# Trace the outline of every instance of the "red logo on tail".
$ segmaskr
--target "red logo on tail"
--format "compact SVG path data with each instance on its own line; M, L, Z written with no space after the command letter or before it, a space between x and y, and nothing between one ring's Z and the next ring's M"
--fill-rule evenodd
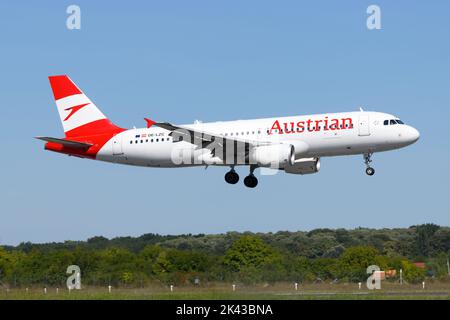
M63 121L67 121L70 118L78 111L82 108L89 104L90 103L87 103L83 104L75 106L65 109L65 111L67 111L71 110L71 112L69 114Z

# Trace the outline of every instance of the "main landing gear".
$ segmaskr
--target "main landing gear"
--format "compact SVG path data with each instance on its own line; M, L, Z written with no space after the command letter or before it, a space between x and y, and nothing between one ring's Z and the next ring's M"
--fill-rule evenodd
M253 173L256 168L256 166L252 165L250 167L250 174L244 179L244 183L246 187L250 188L254 188L256 187L258 183L258 179L254 176L254 173Z
M366 174L370 176L373 176L375 173L375 169L370 166L371 161L372 162L371 158L373 154L374 153L367 153L362 156L364 156L364 160L366 167Z
M250 173L244 180L244 185L249 188L254 188L256 187L258 183L258 179L254 176L254 171L257 167L251 164L250 169ZM234 167L231 167L231 170L225 174L225 181L230 184L236 184L239 180L239 175L235 172Z
M239 175L235 172L234 167L231 167L231 170L225 174L225 181L230 184L236 184L239 180Z

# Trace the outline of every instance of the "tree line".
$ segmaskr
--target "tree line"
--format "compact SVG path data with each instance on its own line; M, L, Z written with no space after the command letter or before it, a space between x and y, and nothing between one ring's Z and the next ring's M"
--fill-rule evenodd
M237 282L248 283L284 281L307 282L333 281L340 282L358 282L367 279L366 267L376 264L383 270L403 270L404 280L408 282L418 282L427 277L448 279L447 260L450 253L450 228L427 224L406 228L390 229L375 229L359 228L351 230L339 229L317 229L307 232L294 232L282 231L275 233L232 232L215 235L168 235L146 234L139 237L121 237L110 239L103 237L94 237L84 241L71 241L41 244L23 243L17 246L0 246L0 284L11 286L52 285L64 286L67 278L66 270L69 265L78 265L81 269L83 285L94 285L144 286L150 284L203 284L211 282ZM425 268L418 268L413 262L425 262ZM397 281L398 273L389 280Z

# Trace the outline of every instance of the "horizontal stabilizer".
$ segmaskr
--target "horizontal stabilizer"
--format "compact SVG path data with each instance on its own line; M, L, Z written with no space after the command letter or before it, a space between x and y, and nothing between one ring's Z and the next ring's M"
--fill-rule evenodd
M66 147L74 149L86 149L90 148L93 144L75 141L63 139L48 137L34 137L37 139L49 142L56 143L60 144Z

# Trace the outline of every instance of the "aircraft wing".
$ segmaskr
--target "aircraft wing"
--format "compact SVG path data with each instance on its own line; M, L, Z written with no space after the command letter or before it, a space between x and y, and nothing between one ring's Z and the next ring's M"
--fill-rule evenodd
M252 147L272 144L271 142L257 141L253 140L241 139L234 137L225 136L205 131L197 130L183 126L179 126L175 125L166 122L164 123L154 123L154 125L172 132L169 134L172 136L177 135L186 138L182 141L189 141L199 147L203 148L207 148L211 143L216 141L221 147L225 147L227 144L227 142L236 142L244 144Z

